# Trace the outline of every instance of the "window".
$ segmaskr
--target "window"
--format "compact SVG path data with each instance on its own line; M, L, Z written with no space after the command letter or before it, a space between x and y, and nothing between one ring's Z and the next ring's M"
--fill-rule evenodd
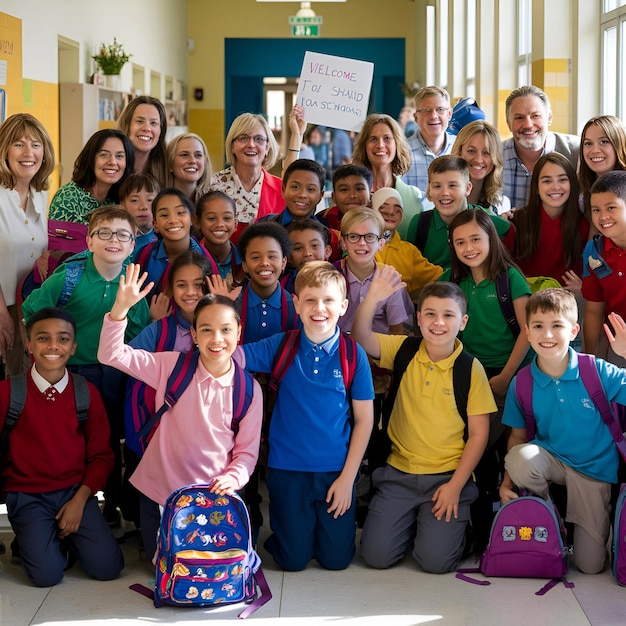
M517 22L518 26L517 37L517 51L518 85L528 85L532 84L531 60L532 42L532 0L518 0L517 5Z
M626 0L604 0L601 22L602 36L602 59L601 110L602 114L611 114L623 118L626 113L626 61L623 57L626 49Z

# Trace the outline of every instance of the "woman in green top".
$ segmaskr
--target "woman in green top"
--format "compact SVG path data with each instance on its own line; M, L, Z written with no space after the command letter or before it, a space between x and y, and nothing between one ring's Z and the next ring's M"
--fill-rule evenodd
M91 136L75 161L72 180L61 187L54 196L50 206L49 219L83 224L87 224L87 215L100 206L117 203L119 199L118 194L121 183L134 171L134 148L125 134L118 130L106 129L98 131Z

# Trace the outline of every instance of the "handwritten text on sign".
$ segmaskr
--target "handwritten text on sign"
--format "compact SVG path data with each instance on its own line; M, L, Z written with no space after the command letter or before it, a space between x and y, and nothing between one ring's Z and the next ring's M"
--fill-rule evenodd
M305 107L305 119L309 123L347 130L359 131L366 117L374 67L373 63L306 51L297 93L297 103Z

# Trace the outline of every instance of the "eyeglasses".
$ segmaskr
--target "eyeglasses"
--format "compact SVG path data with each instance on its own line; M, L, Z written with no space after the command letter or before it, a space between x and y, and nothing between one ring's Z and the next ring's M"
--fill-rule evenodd
M381 238L379 236L373 233L362 234L352 233L348 233L344 236L349 243L354 244L359 243L361 239L370 244L378 242Z
M112 231L109 229L104 228L98 230L91 233L91 237L96 236L101 240L106 241L111 240L114 235L120 243L125 243L134 240L135 238L133 234L126 230Z
M416 113L420 113L424 115L432 115L434 110L434 112L438 115L442 115L450 110L450 107L438 107L434 109L417 109Z
M251 138L257 146L262 146L270 140L268 138L260 135L256 135L252 137L246 134L237 136L235 139L239 144L244 145L249 143Z
M424 114L429 116L435 111L438 115L442 115L446 113L450 110L449 107L437 107L433 109L429 108L423 109L417 109L416 112L420 114Z

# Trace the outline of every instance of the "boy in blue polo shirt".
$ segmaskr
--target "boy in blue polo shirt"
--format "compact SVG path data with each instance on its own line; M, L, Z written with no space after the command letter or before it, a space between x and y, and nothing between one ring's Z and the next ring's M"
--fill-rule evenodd
M527 489L540 497L547 498L550 483L567 485L567 521L574 524L574 561L580 570L589 574L599 573L604 567L607 552L606 546L609 535L611 483L617 483L618 453L613 439L579 374L579 356L569 345L579 332L577 303L574 296L566 290L553 288L536 292L527 301L525 330L536 355L530 367L533 381L532 408L536 423L536 434L532 442L527 442L524 415L516 396L517 376L513 379L508 389L502 423L512 428L508 443L508 453L505 459L505 472L500 492L503 504L518 497L514 487ZM626 404L625 371L601 359L596 359L596 367L608 400ZM617 339L607 330L609 340L617 354L626 356L626 326L619 316L611 314L609 318L615 329Z
M349 390L345 389L340 354L340 332L336 322L347 310L346 284L342 275L329 262L311 261L302 267L296 277L294 303L303 325L297 352L278 390L269 431L268 486L270 522L273 533L264 545L280 567L292 571L303 570L313 557L326 569L345 569L355 554L355 509L354 482L371 433L373 420L373 386L367 358L362 348L356 345L354 377ZM242 346L246 367L254 371L270 371L283 335L279 334L259 342Z

